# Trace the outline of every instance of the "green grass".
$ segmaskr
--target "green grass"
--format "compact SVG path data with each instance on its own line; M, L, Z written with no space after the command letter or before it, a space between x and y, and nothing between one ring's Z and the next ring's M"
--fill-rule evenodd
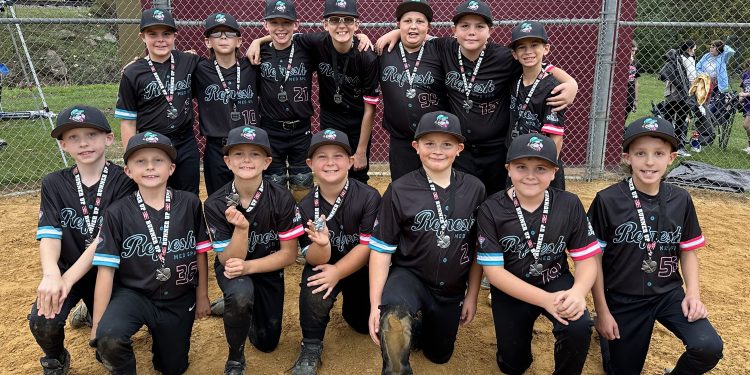
M746 133L743 127L743 118L741 113L737 113L734 118L727 148L725 149L718 147L718 141L715 141L713 145L703 147L702 152L698 153L691 152L692 156L687 160L694 160L717 166L722 168L733 169L750 169L750 155L747 155L743 150L747 145L747 138ZM627 120L631 121L638 118L651 115L651 103L656 104L663 100L664 83L654 76L644 74L638 80L639 89L638 94L637 113L631 113ZM689 133L692 134L692 127Z

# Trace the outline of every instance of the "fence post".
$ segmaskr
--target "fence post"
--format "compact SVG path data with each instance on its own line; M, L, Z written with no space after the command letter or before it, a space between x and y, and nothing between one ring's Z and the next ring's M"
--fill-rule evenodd
M617 35L617 20L620 4L619 0L603 0L599 26L599 34L596 53L595 72L592 96L592 105L589 117L589 133L587 149L587 158L586 179L591 180L599 177L604 169L604 162L606 151L607 130L609 122L609 115L611 94L612 74L615 61L614 55Z

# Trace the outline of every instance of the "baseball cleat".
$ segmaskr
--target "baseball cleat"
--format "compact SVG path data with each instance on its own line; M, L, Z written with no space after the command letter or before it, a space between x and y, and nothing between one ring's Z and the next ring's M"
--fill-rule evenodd
M243 362L228 360L225 365L224 374L225 375L244 375L245 373L245 363Z
M84 302L80 302L71 314L70 321L71 328L76 329L81 328L85 326L92 327L91 319L87 307Z
M292 375L316 375L318 367L322 364L321 357L323 348L323 344L320 340L314 339L303 339L301 343L301 348L300 353L291 371Z
M68 351L64 349L61 358L57 359L53 359L42 357L40 360L44 375L67 375L70 367L70 355Z

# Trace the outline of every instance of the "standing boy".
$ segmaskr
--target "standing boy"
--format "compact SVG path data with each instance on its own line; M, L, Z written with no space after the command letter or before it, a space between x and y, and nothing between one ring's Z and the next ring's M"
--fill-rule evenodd
M136 187L120 167L104 159L106 148L114 142L114 136L105 116L98 109L83 105L77 105L66 109L58 115L56 126L50 135L59 141L61 146L76 162L75 166L48 174L42 181L40 206L37 233L43 277L37 290L37 298L28 317L32 334L44 352L41 363L44 374L66 374L70 365L70 355L64 346L65 321L72 308L82 299L87 307L93 306L96 271L90 269L95 248L92 244L101 225L103 212L114 202L133 191Z
M194 319L207 315L210 309L207 294L207 251L211 250L199 198L191 193L167 188L168 179L175 169L176 150L168 138L155 132L148 131L131 136L123 158L127 175L138 185L138 190L115 203L107 210L92 263L98 267L93 313L92 343L97 349L97 356L111 374L136 374L136 362L131 337L146 324L152 336L153 369L166 374L183 374L189 366L188 356Z
M509 133L506 137L506 147L510 146L511 141L520 135L532 133L540 133L549 137L555 144L557 159L555 176L551 183L552 187L565 190L565 180L562 162L559 158L563 141L564 129L564 110L556 111L546 102L551 96L552 90L560 84L550 73L555 67L543 61L550 50L547 34L542 24L535 21L525 21L516 25L512 30L512 39L509 45L513 56L522 66L523 72L513 87L510 103L510 112L511 116Z
M474 246L476 241L475 214L478 206L485 198L484 186L476 177L454 170L452 166L457 154L463 150L463 137L458 119L455 115L439 111L425 114L418 125L413 144L422 162L422 168L409 173L392 183L385 193L370 242L370 311L369 330L373 341L381 347L384 374L411 374L410 351L414 345L421 347L425 356L434 363L446 363L452 356L459 323L466 326L476 314L476 303L481 276L481 268L474 260Z
M120 121L122 145L127 146L130 137L137 132L153 131L162 134L172 140L177 151L176 170L169 179L169 186L177 190L183 190L198 194L199 178L199 153L193 130L193 116L191 82L193 72L200 58L196 55L174 50L177 28L170 12L158 9L150 9L143 12L140 23L140 38L145 43L148 53L146 57L138 60L125 68L120 83L115 115Z
M292 196L286 189L263 178L263 172L271 163L271 149L266 131L253 127L241 127L230 130L224 150L225 162L234 175L234 180L209 196L205 203L206 219L216 253L215 267L217 281L224 296L224 331L228 345L228 358L223 372L228 375L243 375L245 368L244 346L248 337L256 349L267 353L275 350L280 340L284 298L284 267L293 263L297 254L297 238L304 233L299 214Z
M368 281L369 240L380 203L380 195L376 190L346 175L353 162L352 151L345 134L341 131L326 129L312 136L307 162L317 178L319 184L299 204L303 222L307 223L307 236L300 237L300 245L306 260L300 285L299 310L303 337L300 354L292 370L293 375L314 375L320 363L326 327L330 319L330 312L340 292L343 296L342 316L347 323L357 332L367 335L369 314Z

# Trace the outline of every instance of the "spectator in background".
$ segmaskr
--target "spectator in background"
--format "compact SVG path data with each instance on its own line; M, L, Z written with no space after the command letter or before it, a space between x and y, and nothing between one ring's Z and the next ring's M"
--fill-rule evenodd
M745 63L745 69L741 77L742 78L741 85L741 92L739 93L739 97L742 98L743 113L744 119L743 125L747 134L748 140L748 146L742 150L750 155L750 58Z
M688 93L689 87L695 79L697 75L694 55L696 46L694 41L687 40L682 43L679 53L675 50L671 50L667 52L667 64L673 65L672 74L665 75L665 69L662 70L662 79L665 79L665 110L662 116L667 120L672 122L675 128L675 135L678 140L679 144L677 155L681 157L689 157L692 155L685 150L685 145L689 144L688 129L689 116L696 105L693 99Z
M628 67L628 71L627 100L625 118L627 119L628 114L637 110L637 97L638 85L637 80L640 76L640 67L635 58L638 48L636 40L632 40L630 55L630 59Z
M729 88L729 81L727 69L727 62L735 53L734 49L720 40L713 40L709 46L709 52L704 54L696 66L698 73L705 73L710 76L712 84L712 92L716 90L720 92L727 92Z

